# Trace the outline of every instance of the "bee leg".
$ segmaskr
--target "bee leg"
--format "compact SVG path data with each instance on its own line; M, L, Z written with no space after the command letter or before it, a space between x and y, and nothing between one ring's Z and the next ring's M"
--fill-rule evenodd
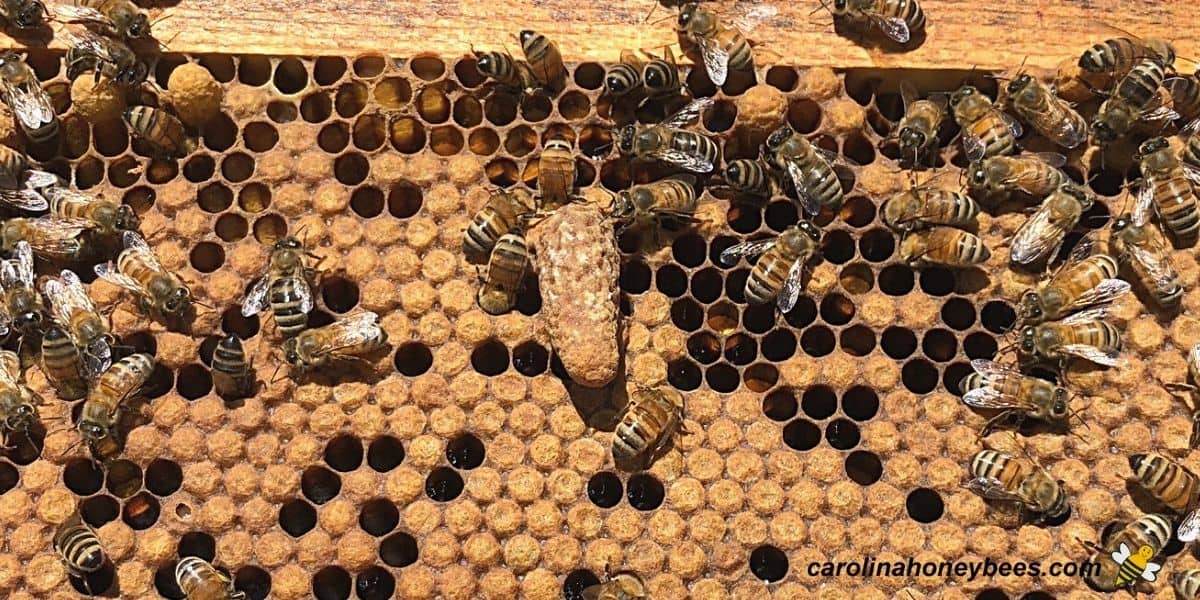
M1010 410L1005 410L988 421L981 430L980 435L981 438L986 437L1003 422L1011 418L1014 411ZM1018 428L1020 422L1024 419L1018 419Z

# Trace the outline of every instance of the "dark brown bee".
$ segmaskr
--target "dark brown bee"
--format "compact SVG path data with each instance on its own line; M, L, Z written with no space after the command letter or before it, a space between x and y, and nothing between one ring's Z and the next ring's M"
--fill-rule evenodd
M165 158L180 158L195 150L195 143L188 135L182 123L175 117L164 110L145 106L135 106L125 110L124 117L134 135L146 142L153 152Z
M998 425L1014 419L1017 427L1028 417L1046 422L1063 429L1070 418L1069 395L1066 389L1043 379L1025 375L1016 370L988 360L976 359L971 361L974 371L963 380L961 386L964 391L962 398L964 404L977 408L1003 411L984 425L981 435L986 437Z
M962 129L962 144L966 156L971 162L990 157L1011 154L1018 148L1016 140L1024 131L1016 121L996 108L990 99L973 86L964 86L952 95L950 102L955 120Z
M0 4L0 15L9 23L23 29L36 28L42 25L49 14L43 2L39 0L3 0Z
M148 66L124 43L117 39L96 34L90 31L75 32L68 30L61 34L66 36L68 48L66 58L68 78L75 79L82 71L92 70L97 81L102 75L122 85L135 86L145 81L148 74Z
M1103 320L1107 313L1105 306L1078 312L1059 321L1050 321L1024 327L1021 331L1018 350L1023 360L1040 358L1064 364L1072 357L1081 358L1103 366L1116 367L1122 364L1119 356L1122 345L1120 329Z
M548 90L556 91L564 88L567 72L557 45L545 35L529 30L524 30L519 33L519 41L531 71L540 84Z
M221 339L214 350L211 370L214 389L219 396L228 401L248 397L253 394L256 383L254 371L246 357L241 339L232 333Z
M387 343L387 336L378 323L378 317L375 313L364 311L347 316L324 327L308 329L287 340L283 347L285 359L292 367L291 376L296 380L312 368L319 368L329 365L331 361L359 359L363 356L384 348Z
M805 264L816 253L822 237L821 230L811 222L803 220L774 238L740 243L723 251L720 260L727 265L733 264L739 257L759 255L746 281L744 295L751 304L766 304L774 300L781 312L786 313L794 307L803 288L803 276Z
M1093 135L1100 144L1108 144L1126 135L1136 123L1143 122L1172 120L1179 117L1174 111L1159 103L1158 89L1162 84L1166 73L1164 65L1155 59L1147 59L1139 62L1119 81L1114 92L1100 107L1091 125Z
M971 228L976 225L980 208L977 202L969 196L960 192L932 187L927 181L926 184L912 187L893 196L885 202L881 212L882 221L890 228L899 233L905 233L932 226L945 226L961 228Z
M614 132L617 148L622 155L630 156L636 160L661 160L696 173L709 173L719 161L719 150L717 144L710 138L700 133L681 129L697 118L703 110L713 103L713 98L703 98L693 101L661 123L653 125L630 124L621 127Z
M938 226L927 229L915 231L908 234L901 240L899 251L901 259L912 266L941 266L955 268L968 267L984 263L992 256L990 250L980 238L969 232L951 227Z
M1150 453L1130 455L1129 462L1136 482L1165 506L1180 515L1185 515L1195 507L1200 491L1200 479L1186 467L1159 454ZM1180 535L1187 534L1181 530Z
M622 572L611 576L606 582L598 583L588 587L582 591L582 600L648 600L650 596L647 587L642 579L633 572Z
M58 189L59 178L55 174L33 168L33 163L28 156L6 145L0 145L0 201L20 210L37 211L45 210L48 206L47 199L40 194L39 189L48 191Z
M59 130L59 122L48 95L41 85L34 72L16 52L6 52L0 55L0 87L2 87L4 102L10 107L22 130L33 143L45 143L55 138Z
M1085 575L1085 581L1098 591L1109 592L1134 586L1154 559L1171 540L1173 527L1170 519L1164 515L1147 514L1130 523L1114 523L1106 528L1099 544L1084 542L1093 552L1090 562L1100 566ZM1157 563L1152 570L1161 568Z
M29 244L22 241L17 243L13 259L3 261L0 265L0 283L3 287L5 311L12 320L13 328L25 336L38 336L45 321L45 308L41 295L35 287L33 252Z
M920 163L922 158L927 156L938 147L938 131L947 115L945 95L941 100L929 99L921 99L915 87L909 81L901 81L899 87L904 107L904 115L892 134L898 144L901 157L911 160L915 164Z
M250 317L270 308L277 326L284 337L292 337L303 331L307 324L307 317L314 307L314 297L309 283L314 271L305 264L306 253L301 242L293 237L285 237L275 243L267 265L266 271L249 290L242 304L241 312L243 316Z
M670 47L665 47L663 58L656 58L646 53L650 60L644 62L631 51L627 50L622 51L619 63L608 70L605 80L605 88L608 93L618 97L628 95L639 90L643 90L646 99L677 95L681 92L682 86L679 70Z
M1030 153L1016 156L993 156L971 163L968 172L967 182L970 189L990 194L1004 194L1014 192L1022 192L1042 199L1070 181L1069 177L1059 168L1066 164L1066 158L1058 153Z
M831 11L835 18L844 18L853 22L865 23L876 26L890 39L900 44L907 44L914 34L924 30L926 19L918 0L833 0Z
M523 232L520 228L503 235L493 248L485 271L480 275L481 283L477 296L478 305L488 314L497 315L510 311L515 305L518 292L522 289L530 264L528 245Z
M1152 206L1161 226L1182 246L1190 246L1195 243L1200 226L1200 207L1192 186L1200 183L1200 170L1181 162L1165 138L1157 137L1143 142L1135 156L1145 181L1138 195L1134 213L1135 218L1143 222L1148 221L1148 213Z
M135 294L140 309L145 313L171 317L181 315L192 306L192 297L189 289L176 274L164 269L153 252L142 237L135 232L125 231L123 237L125 248L115 261L96 265L93 270L101 278Z
M1072 252L1067 261L1051 276L1023 294L1018 309L1022 325L1032 325L1047 321L1059 320L1077 311L1094 306L1109 304L1131 290L1129 283L1118 278L1118 262L1108 254L1091 254L1091 241L1085 238Z
M536 77L528 63L514 59L511 55L503 52L493 51L482 52L472 50L476 60L476 66L480 73L492 79L501 86L527 94L533 94L539 87Z
M1175 58L1175 50L1169 42L1159 39L1140 39L1133 36L1109 39L1089 47L1081 56L1077 65L1086 72L1111 74L1115 77L1120 77L1127 73L1142 59L1155 59L1165 65L1173 65Z
M815 145L786 125L769 134L765 144L765 157L768 163L785 174L794 188L805 212L811 215L818 214L822 206L840 207L843 201L844 194L841 182L832 165L836 159L835 155Z
M73 5L57 6L56 11L61 21L74 24L81 24L103 35L126 39L138 39L150 36L151 26L148 16L130 0L74 0Z
M111 367L99 377L84 402L77 426L83 438L91 444L99 443L113 436L125 403L131 398L136 395L152 374L155 363L154 358L147 354L140 353L131 355L113 363Z
M650 464L683 428L683 397L672 388L638 388L631 393L621 419L613 432L612 453L615 463L623 468L628 467L637 470L648 468Z
M1172 98L1172 109L1186 122L1193 128L1200 124L1195 121L1200 115L1200 77L1194 76L1170 77L1163 82L1163 87L1168 90Z
M76 513L60 526L55 532L52 545L73 577L85 579L87 575L99 571L108 559L94 530L82 520L80 515Z
M1076 227L1083 213L1090 209L1094 202L1090 194L1072 182L1063 184L1046 198L1036 212L1025 221L1012 238L1010 246L1010 260L1014 263L1027 266L1039 262L1055 255L1061 247L1067 234Z
M1060 483L1042 468L1028 461L1022 460L991 450L982 450L973 457L969 469L972 476L963 486L986 499L1017 503L1034 515L1037 522L1058 518L1066 514L1069 508L1065 491Z
M654 229L664 221L668 220L685 223L693 222L697 204L697 195L695 189L695 178L688 175L678 175L673 177L647 184L637 185L618 193L613 205L613 216L622 227L635 227L645 229Z
M1186 138L1183 149L1181 154L1181 158L1184 162L1193 167L1200 168L1200 133L1193 133Z
M84 364L80 352L65 329L56 323L51 323L43 334L41 348L41 368L52 386L56 389L58 397L63 400L77 400L87 395L88 389L87 381L84 376Z
M535 212L536 208L533 196L523 188L514 188L509 190L499 189L492 193L483 209L476 213L465 232L464 248L470 257L487 257L500 238L522 224L524 219Z
M1046 138L1058 145L1067 148L1073 148L1087 141L1088 125L1086 120L1067 102L1057 97L1050 88L1027 72L1018 72L1015 78L1010 81L1006 89L1009 103L1017 114Z
M717 15L696 2L689 2L681 7L676 27L681 39L699 47L703 64L711 82L719 87L725 83L729 70L740 71L751 71L754 67L753 48L740 31L723 23Z
M1142 217L1135 214L1118 217L1112 224L1112 234L1109 241L1110 252L1119 262L1162 308L1172 309L1179 306L1184 292L1179 275L1167 250Z

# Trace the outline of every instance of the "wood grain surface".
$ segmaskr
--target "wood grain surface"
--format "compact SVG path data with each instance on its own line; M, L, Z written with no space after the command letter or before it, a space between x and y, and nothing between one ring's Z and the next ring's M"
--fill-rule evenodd
M322 56L354 56L370 52L405 58L422 52L450 56L465 54L473 43L478 48L506 48L519 54L516 32L529 27L555 38L566 60L615 62L622 48L652 48L675 42L673 9L658 7L651 22L645 22L652 0L384 0L160 0L160 8L151 8L153 16L170 15L155 26L156 36L176 52ZM855 42L856 32L839 35L819 1L729 0L709 3L724 15L754 11L775 13L747 34L762 46L761 55L766 61L799 65L933 69L1003 69L1026 61L1031 67L1052 67L1066 57L1078 56L1087 44L1120 34L1110 28L1115 25L1143 37L1162 37L1176 42L1180 56L1196 58L1200 53L1195 0L921 0L929 21L924 41L909 52L887 47L867 48ZM882 39L877 29L865 39Z

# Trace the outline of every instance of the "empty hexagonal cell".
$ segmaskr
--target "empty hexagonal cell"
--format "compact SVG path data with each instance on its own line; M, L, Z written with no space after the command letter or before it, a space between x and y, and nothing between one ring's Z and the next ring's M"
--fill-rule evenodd
M696 389L700 386L701 380L701 372L698 366L690 360L684 359L677 359L668 363L667 376L668 383L677 389L685 391L691 391Z
M705 304L714 302L721 297L723 290L723 279L719 270L709 267L694 273L692 276L690 285L692 297Z
M341 85L338 89L333 100L333 107L339 116L346 118L354 117L363 111L368 101L369 92L365 84L355 81L351 81ZM301 105L301 115L306 121L314 123L322 122L330 116L330 108L328 94L324 92L314 92L304 99ZM313 102L311 110L306 110L306 104Z
M414 377L427 372L432 365L433 356L431 351L425 344L418 342L409 342L398 346L395 358L395 366L400 373L410 377Z
M212 381L210 373L203 365L195 364L189 364L179 368L176 379L176 391L187 400L195 400L208 394L212 388Z
M104 484L104 472L95 461L78 458L68 462L63 470L63 482L66 487L75 494L81 496L89 496L99 491ZM9 490L16 482L18 477L16 469L8 463L0 461L0 492ZM10 484L6 488L4 484Z
M372 441L368 447L367 462L371 469L380 472L388 472L401 464L405 456L404 448L400 440L390 436L383 436Z
M638 473L629 478L626 491L629 504L638 510L649 511L657 509L662 503L665 497L665 490L663 484L654 476L649 473Z
M484 375L494 376L504 372L509 367L509 353L507 347L500 341L492 339L479 344L471 353L471 364L475 371Z
M499 136L492 129L486 128L479 128L472 131L468 138L468 148L475 154L483 156L490 155L496 152L500 144Z
M614 473L607 471L602 471L591 476L586 487L588 498L595 505L602 508L612 508L619 503L624 494L624 487L619 477Z
M259 330L259 321L257 315L246 317L241 314L240 307L230 307L223 312L221 325L223 333L230 334L235 334L240 338L244 340L253 337Z
M878 280L880 289L887 295L896 296L901 296L907 294L914 288L915 282L915 278L913 270L909 267L902 265L889 265L880 272Z
M834 349L836 342L834 334L828 327L819 325L806 328L802 335L800 343L801 347L806 354L815 357L825 356L831 353Z
M178 560L173 560L158 568L155 572L154 579L155 588L160 596L173 600L182 600L187 597L179 587L174 573L178 564Z
M920 277L920 285L923 292L932 296L944 296L954 291L955 287L955 274L948 269L939 267L929 267L922 270Z
M878 456L871 452L861 450L852 452L846 457L844 465L847 477L860 485L867 486L876 482L882 477L883 469L882 464Z
M268 118L272 121L280 124L293 122L298 118L299 112L296 105L293 101L275 100L269 103L266 110Z
M701 331L696 333L689 337L686 345L689 356L704 364L710 364L716 361L721 355L721 344L715 335L705 331Z
M166 459L155 459L147 466L144 476L146 489L157 496L166 497L176 492L181 487L183 480L183 473L181 468L176 462Z
M782 580L787 574L789 567L789 562L786 554L774 546L764 545L756 548L751 552L749 560L750 571L759 579L768 583L772 583Z
M820 427L810 421L803 419L795 419L788 423L784 428L782 434L784 443L791 448L800 451L805 451L813 449L819 444L822 436Z
M202 137L205 147L216 152L223 152L233 146L237 137L237 128L233 121L226 114L219 114L205 125L202 131Z
M903 384L909 391L920 394L930 393L938 384L938 372L931 362L923 359L913 359L905 363L901 372Z
M788 421L796 415L798 410L798 403L794 391L790 388L781 388L771 392L764 397L762 408L764 414L771 420L782 422Z
M271 575L266 570L249 564L238 569L234 576L235 589L246 594L246 600L264 600L269 596L272 585Z
M812 133L819 128L822 118L822 109L815 101L808 99L793 100L789 105L787 113L787 124L795 131L802 134Z
M842 412L856 421L868 421L878 413L879 401L877 393L871 388L863 386L855 386L842 393Z
M738 308L733 304L726 301L722 301L710 307L707 312L706 323L710 329L720 335L725 336L729 335L737 329L739 318Z
M944 512L944 502L940 495L934 490L926 488L917 488L909 493L906 499L906 509L909 517L921 523L931 523L941 518Z
M335 498L341 490L341 481L339 476L328 468L317 466L305 468L301 477L301 490L304 496L314 504L321 505Z
M875 332L870 328L863 325L859 324L850 327L842 331L839 335L839 344L843 351L852 356L864 356L868 354L875 348L876 342Z
M265 84L270 80L271 74L271 66L270 61L266 56L249 55L241 56L238 62L238 78L241 83L252 86L260 86Z
M705 371L705 380L709 387L715 391L722 393L728 393L736 390L740 382L740 378L737 369L725 363L720 363L707 367Z
M956 330L960 331L970 328L975 322L976 315L974 307L970 301L964 298L952 298L943 305L940 313L943 323Z
M400 513L394 502L384 498L377 498L362 505L359 516L359 525L364 531L373 536L378 537L388 534L399 524Z
M350 574L343 568L336 566L327 566L316 572L312 578L312 590L314 597L318 600L345 600L350 597L352 582Z
M843 325L849 322L853 317L855 313L855 307L853 302L848 298L839 294L828 294L822 299L820 307L820 314L823 321L832 325Z
M891 257L895 250L895 238L892 233L884 229L873 229L864 233L859 240L859 251L862 257L871 262L881 262Z
M386 58L380 55L372 54L368 54L357 57L353 62L353 69L355 76L368 79L376 77L383 73L386 67Z
M763 357L772 362L782 362L792 357L795 353L797 349L797 339L795 335L792 331L785 329L779 329L769 333L762 339L761 346L761 350ZM743 316L743 322L747 321L745 313Z
M333 84L341 78L347 71L347 67L346 60L340 57L319 57L314 61L313 74L313 79L318 85L325 86Z
M996 334L1003 334L1011 330L1016 321L1017 314L1014 308L1010 305L1002 301L995 300L986 303L980 313L980 320L984 327L989 331Z
M462 493L465 484L461 475L453 469L448 467L438 467L431 471L425 480L425 492L429 498L437 502L447 502L456 498Z
M210 273L219 269L225 260L225 256L224 249L218 244L211 242L201 242L192 248L190 255L190 264L198 271L202 273Z
M569 600L583 600L583 590L601 583L600 578L594 573L587 569L576 569L567 574L563 581L562 592L562 597Z
M294 499L283 504L280 508L278 520L281 528L292 537L300 537L315 527L318 515L312 505L301 499Z
M946 367L943 374L943 385L947 391L953 394L960 395L965 392L961 387L962 380L972 373L974 373L974 369L967 362L955 362Z
M361 442L355 437L351 435L340 435L327 442L322 459L336 471L347 472L355 470L362 464L363 456L363 447Z
M776 366L769 363L756 363L746 368L742 373L742 380L746 388L753 392L762 393L774 387L778 380L779 374Z
M94 528L98 528L116 519L120 513L120 503L113 497L106 495L98 495L83 500L80 504L80 513L83 521Z
M829 417L837 411L837 397L833 390L827 386L820 385L808 388L803 394L800 406L806 416L813 420L820 421Z
M754 334L763 334L772 330L776 324L776 309L774 304L760 304L746 306L742 312L742 327L747 331ZM780 353L787 352L784 347L780 346ZM794 354L794 338L791 351Z
M816 304L812 298L808 296L802 296L796 300L796 304L791 310L784 314L784 318L789 325L798 329L803 329L815 321L818 315L818 310Z
M512 363L514 368L523 375L533 377L544 373L548 368L550 352L543 346L531 340L520 344L512 351Z
M272 245L277 241L286 236L288 230L286 221L279 215L275 214L267 214L255 220L252 229L256 240L262 244L267 245Z
M756 232L762 224L763 220L763 210L757 207L745 204L732 204L726 214L726 218L730 228L734 231L741 234L750 234Z
M825 430L825 437L832 447L839 450L847 450L857 446L861 438L858 426L853 422L847 419L842 418L838 418L827 424Z
M216 555L216 541L212 536L204 532L189 532L181 536L178 544L177 553L180 558L189 557L197 557L202 559L211 563L214 559Z
M362 600L386 600L393 597L396 586L395 577L387 570L378 566L372 566L355 575L354 587L356 597Z
M396 532L384 539L381 543L379 549L379 554L382 561L389 566L400 568L414 563L418 557L418 547L414 537L404 532Z
M969 359L991 359L995 357L998 351L998 345L996 339L992 336L982 332L974 332L966 337L963 341L963 352Z

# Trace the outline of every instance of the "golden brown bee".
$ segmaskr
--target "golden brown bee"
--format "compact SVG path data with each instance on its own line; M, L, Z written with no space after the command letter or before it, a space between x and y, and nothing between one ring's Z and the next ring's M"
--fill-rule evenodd
M84 376L84 363L79 349L75 345L67 331L56 323L50 323L43 334L41 348L41 369L62 400L76 400L85 397L88 390L87 381Z
M96 34L90 31L73 32L68 30L62 33L66 36L68 48L66 58L68 78L75 79L82 71L92 70L97 82L102 75L124 86L135 86L145 81L149 70L148 66L124 43L117 39Z
M1105 254L1091 254L1091 241L1085 238L1073 250L1067 261L1051 276L1023 294L1019 303L1018 311L1022 325L1031 325L1049 321L1059 320L1077 311L1094 306L1109 304L1131 290L1129 283L1118 278L1118 265L1115 259Z
M631 393L621 418L613 433L612 450L614 461L619 467L634 470L646 469L683 429L683 398L676 390L665 388L638 388Z
M99 277L133 293L137 299L139 308L145 313L172 317L181 315L191 307L192 297L189 289L177 275L164 269L145 241L136 232L126 231L122 235L125 247L115 262L109 262L96 265L93 270Z
M149 379L154 369L155 363L154 358L147 354L141 353L131 355L115 362L96 380L95 387L89 391L76 426L88 444L94 444L114 436L125 403L137 394Z
M41 211L48 208L48 203L38 190L48 188L55 189L59 182L58 175L32 168L33 163L28 156L6 145L0 145L0 201L18 209L32 211Z
M1075 228L1083 214L1092 207L1094 201L1086 191L1072 182L1068 182L1063 184L1046 198L1036 212L1025 221L1012 238L1010 248L1010 259L1013 263L1027 266L1039 262L1055 255L1063 244L1066 234Z
M704 98L693 101L661 123L653 125L630 124L621 127L614 132L618 151L623 155L630 156L637 160L661 160L697 173L710 173L719 160L719 150L715 142L703 134L682 129L697 118L703 110L713 103L713 98Z
M538 188L541 193L541 205L551 209L566 203L573 194L575 189L576 173L576 164L573 150L570 143L562 139L553 139L546 142L538 164Z
M651 60L644 62L630 50L622 50L619 63L610 68L606 74L605 89L611 96L622 97L638 90L644 91L646 99L676 95L681 92L682 85L678 67L669 46L664 48L664 58L656 58L643 51Z
M90 229L92 225L80 219L67 219L46 216L37 218L13 218L5 220L0 225L0 250L11 253L15 251L18 243L24 241L31 247L32 253L42 258L55 262L75 262L83 259L89 250L81 234Z
M951 96L950 103L955 120L961 126L962 144L965 155L971 162L995 156L1013 154L1017 148L1017 138L1024 132L1020 125L1011 117L997 109L988 97L972 86L964 86Z
M57 528L53 538L53 547L72 576L86 580L86 575L99 571L108 560L96 532L83 521L77 512Z
M476 65L479 72L495 81L498 85L528 94L533 94L539 87L535 75L527 62L515 60L511 55L503 52L493 51L482 52L472 50L476 60Z
M728 162L723 175L723 182L736 193L765 198L775 195L778 189L778 185L764 162L759 159L737 159Z
M226 574L218 570L205 560L194 556L188 556L180 560L176 567L175 572L176 583L183 592L188 600L242 600L246 599L246 594L235 589L233 580Z
M1066 164L1066 159L1063 155L1055 153L1029 153L1017 156L995 156L972 162L968 170L967 184L970 189L991 194L1009 193L1019 191L1038 198L1044 198L1066 183L1070 182L1069 177L1059 168Z
M938 147L938 133L942 123L946 117L946 102L933 99L921 99L915 87L909 81L901 81L899 87L904 107L904 116L891 134L898 143L901 157L910 160L915 164L922 162L922 158L926 157Z
M968 267L984 263L991 257L991 251L980 238L969 232L951 227L938 226L908 233L901 241L899 251L901 259L913 266L941 266L955 268Z
M0 263L0 283L3 287L5 312L11 320L13 328L23 335L32 336L38 335L45 320L45 308L40 295L34 285L35 276L34 271L33 254L29 244L24 242L18 242L14 252L14 258Z
M1196 127L1195 121L1200 115L1200 77L1194 76L1172 77L1165 79L1162 86L1170 93L1172 100L1172 109L1179 115L1182 120L1191 124L1192 129Z
M1167 250L1142 217L1135 214L1119 216L1112 224L1112 234L1109 240L1109 252L1132 274L1137 284L1141 285L1161 307L1169 309L1179 306L1184 292L1179 275Z
M55 8L60 21L73 24L81 24L103 35L126 39L137 39L151 36L151 26L148 16L143 12L130 0L74 0L73 5L63 5Z
M843 18L850 21L877 26L888 38L900 44L907 44L914 34L924 30L926 19L918 0L832 0L831 11L835 18Z
M1081 358L1105 366L1113 367L1122 364L1119 356L1122 344L1120 330L1108 322L1101 320L1107 313L1105 306L1078 312L1059 321L1050 321L1022 328L1018 348L1022 359L1040 358L1063 363L1073 357Z
M1173 572L1171 578L1172 585L1177 598L1181 600L1197 600L1200 596L1200 569L1186 569Z
M45 280L43 287L45 293L51 304L51 313L58 325L62 326L69 333L72 343L80 352L87 378L94 378L106 371L112 363L111 345L114 340L106 318L98 311L78 277L73 271L63 270L58 279L52 278Z
M737 261L738 257L760 255L750 272L745 285L745 298L752 304L765 304L774 300L781 311L785 313L793 309L803 287L804 264L816 253L822 237L820 229L811 222L802 220L774 238L740 243L723 251L720 260L728 265Z
M963 486L984 498L990 500L1018 503L1033 516L1036 522L1056 519L1066 514L1070 510L1066 494L1060 483L1042 468L1028 461L1017 459L999 452L984 449L980 451L972 458L969 468L971 478Z
M683 5L677 21L676 28L681 40L699 47L703 64L711 82L719 87L725 83L729 70L740 71L752 71L754 67L753 51L751 45L738 30L725 24L714 13L695 2L690 2Z
M677 175L670 178L661 180L648 184L637 185L618 193L613 204L613 216L622 227L635 227L645 229L654 229L663 222L668 220L683 223L693 222L697 204L697 195L695 189L695 178L689 175Z
M906 233L932 226L947 226L961 228L971 228L976 226L980 207L974 199L960 192L932 187L928 183L912 187L893 196L885 202L881 214L883 223L898 233Z
M1136 482L1166 507L1181 515L1188 513L1195 506L1200 490L1200 479L1187 468L1164 456L1152 453L1131 455L1128 460Z
M387 336L378 323L378 316L372 312L363 311L347 316L324 327L308 329L285 342L283 348L286 360L292 367L292 378L297 378L309 369L322 367L329 364L331 360L360 360L363 355L372 353L385 347L387 343Z
M0 15L9 23L19 28L26 29L40 27L45 21L48 12L43 2L39 0L1 0L0 5Z
M42 87L35 73L17 53L11 51L0 54L0 86L4 101L10 108L21 128L33 143L46 143L57 136L59 129L59 122L48 95Z
M1103 102L1091 124L1093 135L1099 144L1108 144L1126 135L1137 122L1166 121L1179 117L1170 107L1160 105L1158 91L1165 78L1165 66L1156 59L1146 59L1138 63L1119 81L1113 94Z
M639 576L632 572L620 572L609 577L606 582L595 584L586 588L582 592L582 600L645 600L649 599L649 592L645 584Z
M765 144L765 156L768 163L785 174L794 188L805 212L812 215L818 214L822 206L840 207L844 198L841 182L832 165L836 159L836 155L816 146L786 125L769 134Z
M188 154L195 149L195 142L189 138L183 124L175 117L164 110L145 106L133 106L125 111L124 117L134 135L145 141L152 151L163 158L179 158Z
M565 84L567 72L557 45L545 35L529 30L524 30L519 33L519 40L528 65L534 76L544 88L554 91L560 90Z
M1057 97L1051 89L1042 82L1027 72L1018 72L1015 78L1010 81L1006 88L1009 102L1015 112L1036 130L1048 139L1058 145L1067 148L1073 148L1087 141L1088 125L1086 120L1067 102Z
M214 388L217 394L227 401L248 397L252 395L256 384L255 373L247 359L241 339L237 335L229 334L218 342L213 354L211 372Z
M289 236L276 241L268 262L266 271L249 290L242 304L241 312L243 316L250 317L270 308L280 332L286 337L292 337L303 331L307 324L307 315L314 307L314 298L309 284L314 271L306 265L305 259L307 255L302 243L294 237Z
M491 251L486 270L480 276L481 285L477 295L478 304L487 314L498 315L511 311L516 302L516 296L523 287L530 264L528 245L523 232L519 228L502 236Z
M1148 220L1147 214L1152 206L1163 228L1180 246L1191 246L1196 242L1197 234L1200 230L1200 206L1192 188L1192 184L1200 184L1200 169L1181 163L1165 138L1157 137L1143 142L1135 155L1145 180L1138 194L1134 215L1144 222Z
M499 189L492 193L486 205L475 215L465 231L464 248L469 256L481 257L488 256L500 238L523 224L523 220L536 210L534 198L529 192L522 188L514 188L510 190Z
M975 372L967 376L961 384L964 391L962 398L964 404L976 408L1003 411L984 425L981 436L988 436L994 428L1005 422L1013 422L1018 428L1027 417L1046 422L1057 428L1065 428L1071 414L1069 406L1069 395L1066 389L1043 379L1025 375L1015 370L986 359L975 359L970 362Z
M141 221L131 206L96 197L63 187L54 186L45 191L48 198L50 214L57 217L84 220L94 225L97 234L107 237L117 236L121 231L137 231Z
M7 447L12 433L19 433L27 435L32 427L39 422L38 405L42 404L42 398L21 382L20 359L16 353L6 350L0 350L0 438Z
M1169 42L1159 39L1140 39L1134 36L1109 39L1091 46L1081 55L1077 65L1085 71L1092 73L1107 73L1119 78L1129 72L1137 62L1146 59L1155 59L1165 65L1173 65L1175 58L1175 50Z
M1085 575L1085 581L1098 591L1109 592L1135 585L1139 580L1139 571L1134 567L1144 570L1149 562L1158 555L1171 539L1173 527L1170 518L1157 514L1147 514L1129 523L1114 523L1106 527L1099 544L1083 542L1093 553L1089 561L1100 566ZM1140 560L1131 562L1127 560L1138 555ZM1121 560L1114 559L1121 556Z

